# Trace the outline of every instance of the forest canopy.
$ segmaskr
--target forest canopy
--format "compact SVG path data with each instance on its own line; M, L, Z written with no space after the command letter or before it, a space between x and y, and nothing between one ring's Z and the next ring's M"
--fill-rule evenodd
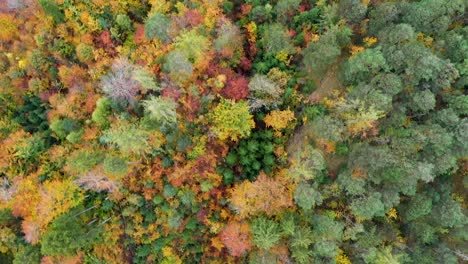
M233 263L446 264L467 263L468 223L468 31L465 0L197 0L177 1L155 0L0 0L0 263L11 264Z

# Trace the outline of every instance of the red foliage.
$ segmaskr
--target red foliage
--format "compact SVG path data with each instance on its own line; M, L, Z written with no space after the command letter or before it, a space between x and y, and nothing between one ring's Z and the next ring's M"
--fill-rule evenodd
M251 70L252 65L251 61L247 58L246 57L242 57L240 60L240 61L239 65L242 70L247 72Z
M194 10L189 10L184 14L185 20L186 23L191 26L194 27L202 23L203 22L203 18L199 13L198 11Z
M247 223L231 222L221 231L220 236L221 240L226 247L229 251L231 255L237 257L241 256L252 248L251 242L250 231L250 227Z
M248 86L248 82L246 78L242 76L238 76L234 78L227 81L226 86L222 91L222 95L227 98L236 100L237 101L243 99L245 99L249 94Z
M100 40L103 45L107 47L111 47L112 46L112 42L111 35L109 31L103 31L100 36Z
M134 40L135 44L142 44L145 40L145 34L144 25L138 24L135 31Z

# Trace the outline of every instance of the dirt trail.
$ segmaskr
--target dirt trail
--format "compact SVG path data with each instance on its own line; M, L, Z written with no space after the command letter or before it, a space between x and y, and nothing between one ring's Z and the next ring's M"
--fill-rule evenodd
M330 96L334 90L341 90L345 88L338 78L339 69L339 65L342 63L342 59L339 59L335 64L331 66L325 74L321 76L312 76L313 80L317 83L317 89L308 97L312 101L319 101L326 97ZM302 126L297 128L293 136L289 141L287 148L287 153L293 153L299 151L301 147L307 144L310 144L310 140L313 139L313 132L309 126ZM334 154L323 153L329 170L335 171L346 161L346 157L342 157Z

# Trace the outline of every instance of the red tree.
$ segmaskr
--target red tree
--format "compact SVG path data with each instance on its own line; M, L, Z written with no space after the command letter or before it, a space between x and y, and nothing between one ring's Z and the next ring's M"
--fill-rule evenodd
M225 87L222 92L222 95L227 98L236 100L237 101L246 98L249 94L248 83L247 79L242 76L237 76L233 78L228 80Z

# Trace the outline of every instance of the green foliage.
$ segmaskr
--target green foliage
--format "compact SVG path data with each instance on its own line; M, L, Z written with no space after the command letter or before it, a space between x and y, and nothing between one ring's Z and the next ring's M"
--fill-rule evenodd
M13 115L13 119L21 125L25 131L32 133L38 132L45 131L49 129L47 118L47 112L48 108L46 104L42 102L40 98L35 96L23 96L24 105L18 107Z
M321 36L317 42L312 42L308 44L307 48L303 50L303 63L307 71L315 73L316 75L320 75L324 74L329 67L335 62L341 54L341 47L347 44L351 35L351 31L348 31L346 27L340 28L334 27Z
M294 52L294 49L292 45L290 37L287 34L287 29L282 24L276 23L277 24L272 24L265 27L262 36L262 44L265 51L271 53L276 54L280 52L284 52L290 54Z
M357 199L352 202L350 206L354 214L359 217L365 220L371 219L377 216L385 216L385 210L384 205L382 202L382 195L377 192L373 192L367 196Z
M311 146L307 145L299 151L291 154L292 163L288 171L289 176L296 182L300 182L309 180L313 179L317 177L321 171L325 169L325 160L321 151L317 149L315 149Z
M104 172L111 175L122 176L126 175L128 172L128 168L127 161L124 159L114 155L107 155L103 162L103 166Z
M260 217L253 220L251 224L251 230L253 237L253 241L256 246L262 249L267 250L269 249L278 243L281 237L281 233L280 231L279 224L274 221L269 219L265 217Z
M274 12L276 13L277 19L280 23L287 24L287 21L291 20L291 19L296 12L300 5L301 1L299 0L279 0L274 8Z
M14 259L12 263L15 264L22 264L27 263L34 264L38 264L41 262L41 258L40 247L36 246L26 245L21 247L15 255Z
M424 114L435 108L436 101L435 96L432 92L428 90L426 90L419 92L415 92L412 98L412 100L410 104L411 109L412 109L417 112L420 113Z
M169 127L177 123L176 103L170 98L158 97L153 96L148 99L143 101L142 104L144 106L145 112L150 119L156 122L162 126Z
M190 62L196 63L200 60L209 47L209 43L208 38L203 35L195 29L182 34L176 38L174 44L176 49L186 54L186 55Z
M348 22L353 23L357 23L359 22L365 17L367 9L367 6L363 4L360 0L343 0L339 2L338 7L338 11L341 17L345 18Z
M83 174L91 170L104 159L104 157L103 153L98 151L96 152L92 152L85 150L81 150L76 152L69 157L67 161L67 166L69 166L70 170L77 174Z
M80 126L75 120L69 118L65 118L61 119L54 119L50 125L50 128L55 134L58 138L59 139L65 139L70 133L75 132L80 128Z
M50 226L43 236L41 242L41 254L49 256L72 256L76 254L78 250L85 250L94 244L99 233L98 229L90 230L85 221L85 218L75 216L72 212L76 213L76 210L60 216L50 224Z
M53 0L39 0L39 4L44 11L47 15L51 16L56 24L63 23L65 20L65 16L57 3Z
M136 124L121 120L120 122L112 125L110 129L106 130L104 134L101 138L101 142L114 146L118 147L120 151L126 154L135 153L141 153L147 150L149 146L148 139L149 134L147 131L143 130Z
M145 24L145 37L148 39L157 39L164 43L167 43L172 40L169 34L170 24L171 22L169 18L167 18L164 14L158 13L154 14L148 18Z
M82 43L81 43L77 45L76 50L76 55L79 60L84 63L90 62L94 60L94 50L92 46Z
M149 91L158 91L161 89L160 88L156 83L153 77L153 74L147 70L143 68L138 68L134 70L133 75L133 79L134 79L145 89Z
M296 187L295 191L294 196L295 203L301 208L305 210L310 210L316 206L322 204L323 198L319 191L317 190L309 184L307 183L301 183Z
M466 3L461 0L448 1L438 0L428 0L419 2L406 6L402 20L416 28L419 31L434 34L445 32L448 28L452 21L452 18L464 12Z
M93 111L92 116L92 120L102 127L108 127L110 124L108 118L111 113L111 103L109 99L105 98L99 98L96 104L96 109Z
M232 148L225 159L226 167L221 171L228 183L231 177L233 177L234 171L240 171L239 176L241 180L247 179L254 181L259 173L263 171L270 174L277 162L274 153L275 145L273 141L273 132L269 130L265 130L257 132L253 132L249 138L240 141L239 145L235 148Z
M175 50L168 53L166 57L166 61L163 66L164 71L170 74L171 78L176 82L180 83L183 82L191 76L193 71L193 64L190 62L186 53L178 50Z
M384 57L382 53L377 49L366 49L365 51L361 52L349 59L349 60L344 66L344 72L343 74L345 83L352 84L369 81L370 79L381 71L385 69L386 62Z

